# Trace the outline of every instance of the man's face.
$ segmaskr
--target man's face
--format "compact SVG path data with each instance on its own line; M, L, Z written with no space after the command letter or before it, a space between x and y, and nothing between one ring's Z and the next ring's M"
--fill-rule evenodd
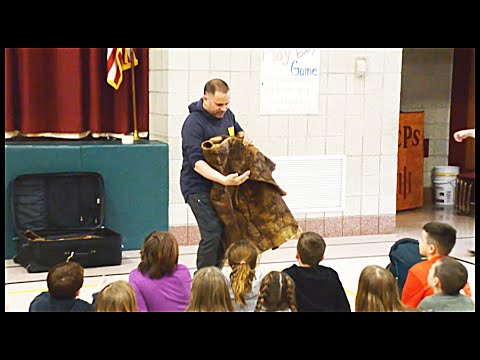
M230 92L222 93L217 91L214 95L207 93L203 98L204 102L203 103L205 110L213 116L219 119L223 118L228 108L230 101Z

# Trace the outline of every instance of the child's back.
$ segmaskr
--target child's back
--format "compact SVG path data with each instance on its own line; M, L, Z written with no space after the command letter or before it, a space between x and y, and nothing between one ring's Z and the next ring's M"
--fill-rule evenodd
M390 270L377 265L368 265L360 272L355 300L355 312L403 312L418 311L402 304L399 294L397 281Z
M96 297L96 312L137 312L137 305L135 292L131 284L124 280L117 280L103 287Z
M418 309L423 310L428 310L436 312L475 312L475 306L474 302L471 298L467 296L462 294L452 295L434 294L423 299L418 306Z
M226 257L229 267L225 267L222 271L227 280L234 310L237 312L253 312L256 306L261 282L265 274L257 267L258 263L259 250L253 242L248 241L239 241L231 244L226 251Z
M29 312L87 312L95 310L95 305L89 303L81 299L77 298L83 285L84 277L84 269L78 262L62 262L50 268L47 277L47 281L48 291L43 292L34 298L30 304L29 308Z
M419 250L421 255L427 258L427 259L416 264L411 267L408 273L401 296L402 303L413 308L417 307L421 300L433 294L433 290L428 284L428 274L432 266L440 259L449 255L453 248L456 242L456 230L448 224L434 221L425 224L422 229L422 233L419 242ZM470 297L472 296L468 281L463 288L466 295Z
M81 299L58 299L54 297L48 292L43 292L35 297L31 303L29 307L29 312L87 312L94 311L95 307L91 304Z
M275 271L270 271L263 279L261 284L255 311L258 312L296 312L297 310L295 291L295 284L289 275L283 272Z
M290 267L283 270L286 273L293 279L296 289L296 299L299 312L305 311L326 312L350 312L351 310L349 302L344 289L337 272L333 269L319 264L319 262L323 260L326 247L325 241L319 234L312 232L305 232L300 235L297 245L297 252L296 257L299 262L299 266L295 264Z
M473 300L464 294L460 294L460 290L464 287L467 282L468 276L468 272L464 265L458 261L450 257L443 257L435 262L431 267L428 274L428 284L433 290L434 294L426 297L421 300L417 308L423 310L428 310L436 312L466 312L475 311L475 305Z
M234 311L226 278L219 268L215 266L208 266L197 270L194 275L191 288L191 294L188 306L186 309L187 312L232 312Z
M294 281L296 288L296 295L298 311L333 312L350 312L351 310L349 302L342 284L336 271L332 268L319 265L308 267L302 267L295 264L284 270Z
M162 231L153 231L145 238L141 253L141 260L138 266L130 272L128 281L134 288L138 312L183 312L187 308L190 297L191 285L191 276L188 268L184 265L178 263L179 253L179 249L177 239L171 233Z
M254 276L251 282L250 290L243 292L243 298L246 304L242 304L236 301L235 300L235 294L233 289L233 285L231 277L232 271L231 267L224 267L222 272L226 278L233 307L235 312L253 312L257 303L258 295L260 288L261 282L265 274L258 268L254 270Z

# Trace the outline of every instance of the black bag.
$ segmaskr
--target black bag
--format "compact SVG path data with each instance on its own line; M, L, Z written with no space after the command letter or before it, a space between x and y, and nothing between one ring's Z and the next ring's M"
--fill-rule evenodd
M419 244L418 240L410 238L403 238L396 241L392 246L389 253L390 262L386 268L392 272L398 283L399 295L401 296L407 275L410 268L418 262L422 261L422 257L419 251Z
M29 273L47 272L53 265L65 261L76 261L84 267L95 267L121 264L122 258L122 238L120 234L110 229L104 227L105 215L105 195L103 177L97 172L58 172L56 173L28 174L17 176L11 183L11 203L15 233L16 249L16 255L13 260L26 268Z

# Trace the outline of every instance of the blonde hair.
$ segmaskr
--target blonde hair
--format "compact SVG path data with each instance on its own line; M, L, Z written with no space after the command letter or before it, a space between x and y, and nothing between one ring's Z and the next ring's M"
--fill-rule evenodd
M96 299L96 312L137 312L137 304L134 290L131 284L124 280L118 280L107 285L101 290Z
M359 278L357 292L355 300L355 312L381 312L404 311L410 310L410 308L402 304L399 295L397 282L392 273L386 269L376 265L367 265L362 271Z
M191 291L189 303L186 309L187 312L233 312L233 306L230 297L227 281L220 269L214 266L208 266L200 269L194 274L191 287Z
M243 240L231 244L226 251L226 258L228 263L232 270L230 274L230 282L235 302L246 307L246 302L244 298L244 295L249 293L252 289L252 284L255 277L255 272L258 262L258 256L260 255L260 251L252 241L247 241Z

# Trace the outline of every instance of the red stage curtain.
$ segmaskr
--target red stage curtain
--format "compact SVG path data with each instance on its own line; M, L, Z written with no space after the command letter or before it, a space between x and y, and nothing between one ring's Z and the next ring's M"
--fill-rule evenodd
M132 69L123 71L123 81L117 91L107 83L107 48L5 48L5 128L6 138L17 135L30 137L43 136L47 133L55 133L53 137L80 138L90 135L110 133L121 134L133 133L134 129L132 93ZM149 122L148 63L148 48L134 48L138 64L134 70L137 125L137 129L142 137L148 135Z

